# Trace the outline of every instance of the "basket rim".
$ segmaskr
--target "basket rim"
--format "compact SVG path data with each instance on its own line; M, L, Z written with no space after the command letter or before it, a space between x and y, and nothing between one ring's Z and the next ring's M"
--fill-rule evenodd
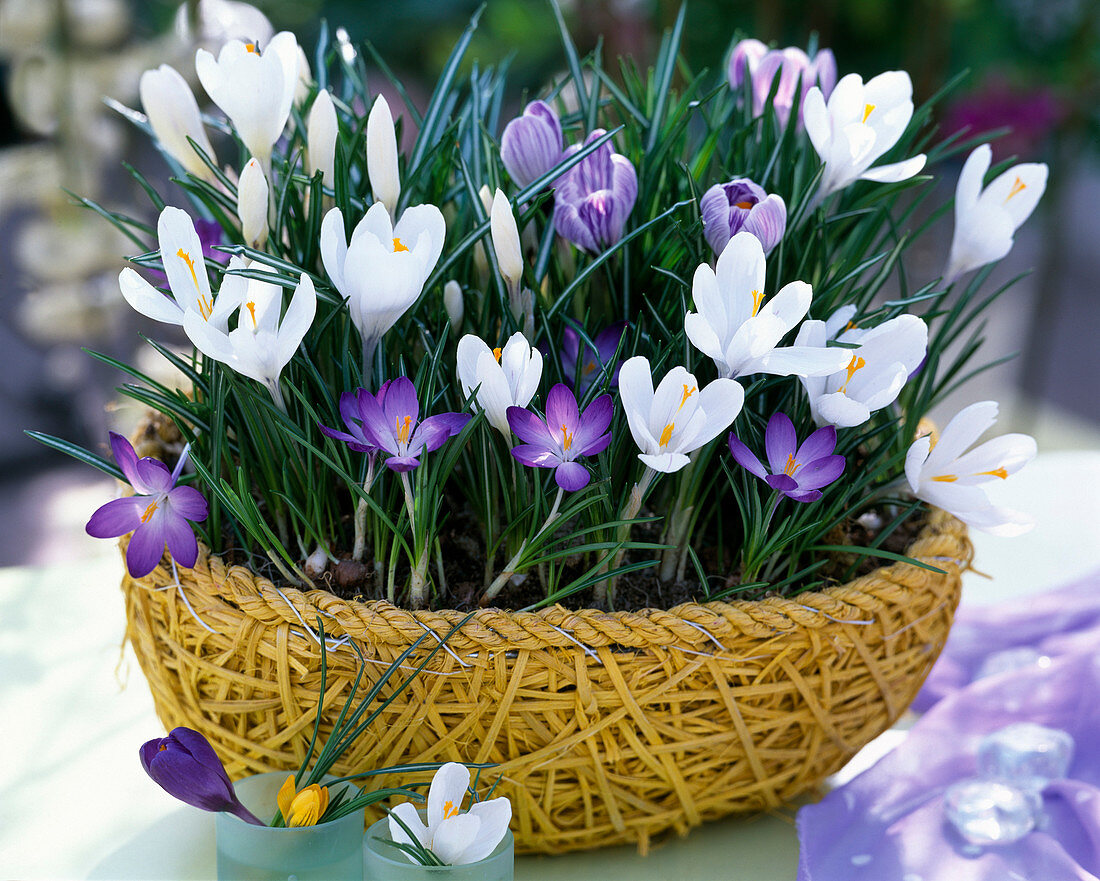
M951 583L968 567L973 554L965 524L946 512L932 508L920 533L906 549L907 556L943 570L943 575L902 562L893 563L841 585L800 593L794 597L770 596L755 600L685 602L670 608L605 611L592 608L573 610L556 603L533 611L514 611L493 607L479 609L447 642L455 651L482 645L496 649L617 645L627 647L713 643L734 631L763 638L802 628L873 615L888 605L909 600L915 591L948 592ZM203 591L213 600L231 601L243 612L270 622L273 615L297 627L319 615L337 622L346 635L375 642L407 645L430 631L437 638L448 633L469 614L454 609L409 610L382 600L346 600L325 589L277 588L270 579L241 564L229 565L200 542L198 559L192 569L179 569L180 584ZM124 582L148 586L176 583L163 562L142 580L124 576ZM127 537L119 541L124 551Z

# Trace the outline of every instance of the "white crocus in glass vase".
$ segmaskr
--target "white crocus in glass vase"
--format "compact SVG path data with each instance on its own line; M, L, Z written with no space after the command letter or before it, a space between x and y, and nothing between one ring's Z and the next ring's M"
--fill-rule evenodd
M1048 167L1041 163L1028 163L1016 165L1006 170L983 189L983 182L992 160L992 150L989 144L983 144L971 152L962 169L956 189L955 206L955 226L950 255L944 274L945 283L949 284L965 273L1006 256L1013 246L1015 232L1033 212L1046 187Z
M476 409L484 410L489 423L507 439L512 436L506 412L510 406L527 407L538 388L543 368L543 355L518 331L511 336L503 347L492 349L479 337L468 333L460 339L457 349L457 373L464 395L468 398L476 391Z
M396 225L392 225L386 206L381 202L375 202L356 226L349 242L346 238L343 215L338 208L331 209L322 220L320 247L323 264L333 285L348 302L351 318L362 336L364 380L369 381L374 351L383 336L417 300L442 251L447 226L441 212L434 205L418 205L406 209Z
M831 424L839 428L861 425L869 419L872 413L894 402L910 376L920 365L926 354L928 336L927 325L916 315L900 315L870 329L854 328L842 332L837 339L843 343L856 344L856 348L825 348L829 338L829 326L823 321L804 321L795 344L842 353L846 362L841 369L827 376L799 378L809 398L811 413L817 426Z
M262 166L258 158L252 157L245 166L238 181L237 192L238 217L241 223L243 237L246 245L256 249L262 249L267 240L268 232L269 186Z
M200 320L223 332L235 305L231 297L213 296L203 257L201 242L189 215L181 209L169 206L160 213L157 226L159 248L171 296L166 296L131 268L124 268L119 274L119 286L124 298L138 312L156 321L182 326L186 315L192 313Z
M203 49L197 50L195 64L199 79L210 98L229 118L248 151L260 161L265 171L269 170L272 147L282 134L288 120L298 82L299 47L293 34L285 31L275 35L265 47L230 39L221 49L216 59L211 53Z
M140 99L154 136L160 146L188 172L207 181L214 181L214 174L188 140L189 137L211 160L215 159L214 151L208 139L197 102L191 89L184 77L170 65L162 64L158 68L145 71L140 78L139 87Z
M1014 510L994 506L981 484L1005 480L1035 457L1037 450L1034 438L1023 434L1009 434L994 438L967 451L995 422L998 414L998 405L991 400L970 405L954 416L936 439L929 435L920 436L909 448L905 463L905 474L914 496L947 511L974 528L997 535L1010 536L1022 534L1034 526L1033 518Z
M816 198L817 202L860 179L881 182L896 182L910 178L922 170L927 157L921 154L899 162L872 167L876 161L896 144L913 116L912 83L906 71L889 71L872 78L865 84L858 74L848 74L838 82L827 103L819 87L811 88L805 98L803 110L805 129L825 168Z
M278 407L285 411L285 405L279 382L282 371L296 352L313 321L316 310L316 295L314 285L309 276L303 272L284 315L282 315L282 286L239 276L226 275L220 296L234 302L239 309L237 327L228 333L217 331L193 313L185 315L184 329L190 339L201 352L267 387Z
M672 368L654 390L650 362L643 356L634 356L622 365L619 375L620 396L631 434L640 451L639 459L655 471L673 473L689 464L689 454L715 438L730 425L740 412L744 401L744 390L734 379L717 378L701 390L694 375L681 366Z
M720 376L730 378L756 373L808 376L826 375L843 368L848 360L842 350L800 346L779 348L778 343L806 316L812 299L811 285L798 281L789 283L765 303L764 296L766 267L763 247L755 236L747 232L739 232L729 240L718 259L714 271L705 263L698 267L693 278L693 298L698 312L685 315L685 332L693 345L714 361Z
M388 822L391 839L396 843L417 844L429 850L445 865L468 865L488 858L506 835L512 812L510 801L504 797L476 802L464 814L461 809L470 785L470 772L464 765L450 761L440 767L432 779L427 798L426 818L422 819L414 803L406 802L392 808ZM415 862L411 854L406 853L408 860Z

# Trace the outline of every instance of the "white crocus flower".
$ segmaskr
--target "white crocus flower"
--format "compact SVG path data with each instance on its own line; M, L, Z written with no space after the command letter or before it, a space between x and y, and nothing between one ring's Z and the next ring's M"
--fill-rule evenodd
M124 268L119 275L119 285L124 298L138 312L157 321L183 326L185 314L193 313L200 319L223 331L234 307L230 299L221 297L214 300L205 266L200 239L188 214L180 209L168 206L162 210L157 224L159 248L171 296L166 296L150 284L131 268Z
M497 189L491 203L490 214L492 240L500 272L507 284L510 295L514 298L519 290L522 279L523 261L520 239L517 223L508 199L501 190Z
M447 865L463 865L478 862L490 856L507 833L512 811L510 801L504 797L473 803L467 813L460 812L470 783L469 769L459 763L449 762L442 765L434 775L427 798L426 825L414 804L406 802L393 807L389 821L390 834L394 842L412 844L413 840L402 827L402 823L413 833L416 842L428 849ZM415 862L411 855L405 854L409 860Z
M382 95L378 95L368 117L366 133L367 169L373 197L385 205L391 216L395 213L401 190L398 162L398 152L393 118L387 101Z
M468 334L460 339L457 350L457 371L464 395L468 398L476 390L476 404L478 409L483 409L490 424L508 438L512 437L506 411L510 406L527 407L536 392L542 375L543 355L519 332L511 336L503 348L492 349L476 335Z
M866 422L872 413L894 402L908 378L924 359L927 347L927 327L922 319L913 315L901 315L870 329L851 329L839 334L838 342L859 344L856 348L835 348L827 350L842 353L845 360L844 368L828 376L800 378L810 402L811 413L817 425L831 424L837 427L853 427ZM800 328L795 345L825 347L829 338L826 321L806 321Z
M790 282L765 304L764 295L766 266L763 248L758 238L748 232L740 232L731 238L719 257L714 270L704 263L698 267L693 278L693 297L698 313L687 313L684 324L686 333L693 345L714 361L721 376L731 379L756 372L782 375L819 376L842 369L847 360L839 350L808 347L778 347L779 341L804 318L812 301L812 288L804 282Z
M994 506L979 484L1007 478L1034 458L1037 451L1035 440L1028 435L1010 434L995 438L967 451L970 446L997 421L998 404L986 400L964 408L946 426L935 443L929 434L918 438L909 449L905 464L906 477L915 496L947 511L974 528L997 535L1014 536L1030 530L1034 524L1033 518L1013 510Z
M330 93L326 90L321 90L313 102L307 121L307 170L310 177L314 176L318 171L322 172L324 183L331 187L334 182L335 149L338 132L338 121L336 111Z
M142 106L158 144L189 173L207 180L214 180L214 175L187 139L191 138L212 160L215 155L204 128L199 108L190 87L182 75L169 65L163 63L158 69L145 71L140 78L139 89Z
M281 372L297 350L311 325L316 311L316 295L313 283L309 276L303 273L284 315L280 318L282 303L282 290L280 286L238 276L227 276L220 296L232 301L239 308L237 328L227 333L215 329L192 311L184 316L184 330L197 348L209 357L227 365L239 373L266 385L280 409L285 409L279 382Z
M304 50L301 45L297 45L297 52L298 56L296 85L293 100L294 105L301 105L309 93L313 80L312 74L308 59Z
M859 179L881 182L896 182L910 178L924 167L926 159L924 153L903 161L872 168L873 163L896 144L908 125L913 113L911 79L906 71L889 71L874 77L865 84L858 74L849 74L841 79L826 102L819 87L811 87L804 100L803 115L806 131L825 167L817 197L819 201L831 193L842 189Z
M461 286L457 280L451 279L444 285L443 298L444 307L449 319L452 328L456 333L461 329L464 317L464 300Z
M238 214L242 227L242 234L246 245L258 249L264 248L268 235L269 186L262 166L258 159L252 157L243 169L238 182Z
M270 163L271 150L286 126L298 81L298 45L293 34L284 31L276 34L262 51L256 44L231 40L222 47L217 58L204 49L197 50L195 65L200 82L212 100L229 118L246 148L267 168Z
M983 190L982 183L993 159L990 144L982 144L970 154L961 171L956 190L955 209L955 228L949 260L944 275L946 283L950 284L963 274L1006 256L1013 244L1015 232L1032 213L1045 189L1048 173L1047 165L1040 163L1029 163L1013 166L998 176Z
M653 470L670 473L680 470L689 463L689 454L715 438L730 425L740 412L744 401L744 390L734 379L718 378L701 390L695 377L683 367L678 366L669 371L654 391L649 361L643 356L634 356L622 365L619 375L619 391L630 431L641 452L639 458Z
M442 213L434 205L421 205L408 208L394 227L383 202L375 202L354 229L349 243L345 237L343 216L338 208L331 209L322 221L320 246L323 264L334 286L348 302L351 316L362 337L365 363L369 361L379 340L417 300L442 251L446 228Z

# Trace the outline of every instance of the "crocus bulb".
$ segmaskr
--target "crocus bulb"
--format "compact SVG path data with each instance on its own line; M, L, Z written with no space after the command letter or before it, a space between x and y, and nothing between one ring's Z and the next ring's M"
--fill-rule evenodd
M957 184L955 203L955 228L949 260L944 276L947 283L951 283L964 273L1005 257L1013 245L1015 232L1032 213L1045 189L1048 173L1047 165L1040 163L1027 163L1014 166L1003 172L983 189L982 183L993 159L990 144L983 144L972 151L964 165Z
M272 147L282 134L287 122L298 82L298 45L293 33L284 31L275 35L263 50L254 43L231 40L224 45L216 58L204 49L197 50L195 64L199 79L210 98L228 116L245 147L265 166L269 165Z
M335 149L338 132L338 121L335 107L330 94L327 90L321 90L312 104L307 123L307 170L310 177L321 171L324 183L331 187L334 182Z
M378 95L368 117L366 135L368 176L374 198L384 204L391 217L395 215L401 188L398 165L398 153L395 128L390 108L384 96Z
M242 234L246 245L256 249L262 249L268 237L268 216L269 188L263 167L258 159L253 156L245 166L238 181L238 214L242 227Z
M139 89L142 105L154 135L160 146L188 172L205 180L213 180L213 174L187 138L193 140L213 161L215 154L206 134L195 97L185 79L171 66L162 64L158 69L145 71L140 78Z

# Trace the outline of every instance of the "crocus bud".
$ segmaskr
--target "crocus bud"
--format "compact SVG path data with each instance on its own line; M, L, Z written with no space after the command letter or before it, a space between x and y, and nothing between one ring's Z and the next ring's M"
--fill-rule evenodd
M311 177L318 171L322 172L325 183L331 186L334 180L335 147L338 131L337 115L330 94L326 89L318 93L311 108L307 123L307 142L308 146L307 169Z
M297 72L298 74L293 101L295 105L301 105L308 95L312 81L312 75L308 59L303 49L300 44L298 47L298 61Z
M464 303L462 289L458 281L452 279L445 284L443 294L444 306L449 318L452 329L456 332L461 330L464 317Z
M329 804L329 788L314 783L297 792L295 785L295 778L293 774L288 776L277 795L277 804L287 827L302 827L315 825L321 820Z
M638 187L635 169L627 158L613 151L611 144L608 140L558 179L555 195L554 223L557 233L588 253L597 253L618 242L637 196ZM595 128L585 141L586 145L603 136L604 130ZM568 157L581 148L574 144L564 152Z
M185 727L176 727L166 737L148 741L139 749L139 757L146 772L162 789L183 802L207 811L228 812L253 825L265 825L241 804L223 767L212 747L200 733Z
M255 248L262 248L266 242L268 234L268 211L269 187L260 161L253 156L243 169L238 182L238 216L242 225L242 233L246 245Z
M837 83L838 74L836 60L832 51L826 48L821 50L816 54L804 79L804 88L808 90L811 86L818 85L826 99L830 96Z
M213 174L188 140L189 136L211 159L216 157L205 132L197 102L185 79L171 66L162 64L158 69L145 71L140 78L139 89L142 105L156 139L162 148L189 173L207 180L213 180Z
M732 237L743 229L759 239L765 253L770 252L784 236L787 214L784 200L776 194L769 195L756 183L746 178L739 178L709 188L700 199L700 207L706 240L716 255L720 255Z
M375 199L383 203L392 218L396 210L401 188L398 166L398 154L395 129L390 109L384 97L380 94L375 101L368 118L366 135L368 176Z
M479 199L486 214L491 214L494 199L493 198L493 191L489 189L488 185L482 185L478 192Z
M505 128L501 138L501 158L512 180L520 187L526 187L558 164L563 159L563 140L561 124L555 111L545 102L538 100L528 104L522 116L512 119Z
M497 259L499 269L511 292L517 291L522 278L523 262L521 247L517 224L507 197L501 190L497 188L492 202L490 212L492 240Z
M739 41L734 47L730 57L728 69L728 79L731 89L736 91L740 89L746 79L751 80L760 61L769 52L767 45L759 40L750 38Z

